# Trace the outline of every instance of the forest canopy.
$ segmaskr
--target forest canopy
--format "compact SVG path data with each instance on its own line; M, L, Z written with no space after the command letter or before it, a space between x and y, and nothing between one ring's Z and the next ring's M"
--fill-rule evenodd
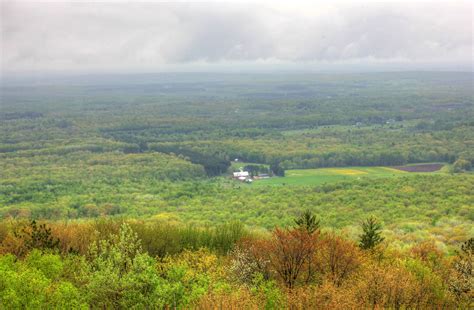
M472 298L472 272L474 221L474 121L471 73L410 73L330 74L292 74L283 79L276 75L165 74L97 79L77 76L73 83L48 79L36 85L14 82L2 84L0 144L0 307L9 308L243 308L247 309L452 308L469 308ZM232 180L233 172L245 170L255 182Z

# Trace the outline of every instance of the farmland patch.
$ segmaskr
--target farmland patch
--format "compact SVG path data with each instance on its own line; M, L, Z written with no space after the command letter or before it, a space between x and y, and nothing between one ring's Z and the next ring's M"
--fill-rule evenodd
M401 171L412 172L432 172L439 171L444 165L445 164L437 163L432 163L428 164L419 164L415 165L395 166L391 168L396 169Z

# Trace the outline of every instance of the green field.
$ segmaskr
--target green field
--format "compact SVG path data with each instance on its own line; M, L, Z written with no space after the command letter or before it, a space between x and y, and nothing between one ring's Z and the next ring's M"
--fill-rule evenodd
M257 180L251 185L256 186L281 185L318 185L326 183L349 180L354 180L366 178L387 177L392 177L409 174L419 174L417 173L411 173L387 167L345 167L343 168L322 168L318 169L286 170L286 177L276 177L267 179Z

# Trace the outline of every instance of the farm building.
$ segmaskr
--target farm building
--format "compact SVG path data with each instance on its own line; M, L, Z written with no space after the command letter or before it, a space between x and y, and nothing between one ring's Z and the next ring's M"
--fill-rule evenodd
M233 172L233 174L234 178L245 177L249 177L249 172L247 171L240 171L236 172Z
M243 170L237 172L233 172L233 178L242 181L246 181L246 180L251 178L249 172L247 171L241 171Z
M264 173L260 174L257 176L254 177L257 179L265 179L270 177L270 175L268 174L262 174Z

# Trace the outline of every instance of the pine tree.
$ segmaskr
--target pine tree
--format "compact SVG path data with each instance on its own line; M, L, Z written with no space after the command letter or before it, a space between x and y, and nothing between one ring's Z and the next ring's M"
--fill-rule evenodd
M461 250L462 251L458 252L453 264L453 271L449 285L450 289L455 295L459 301L459 302L469 304L469 300L472 300L473 283L474 275L474 238L471 238L465 242L461 246Z
M363 234L360 235L360 239L359 246L362 249L366 250L374 248L377 245L381 243L385 239L381 236L382 226L375 217L371 216L362 223Z
M59 249L60 242L59 239L53 237L51 229L44 224L38 225L35 220L32 220L29 225L25 227L19 232L14 232L15 236L20 239L23 240L25 249L25 254L33 249L38 249L43 251L48 250L55 250Z
M311 234L319 230L320 225L320 221L311 211L307 210L303 213L302 213L300 217L294 220L297 227L305 230L309 233Z

